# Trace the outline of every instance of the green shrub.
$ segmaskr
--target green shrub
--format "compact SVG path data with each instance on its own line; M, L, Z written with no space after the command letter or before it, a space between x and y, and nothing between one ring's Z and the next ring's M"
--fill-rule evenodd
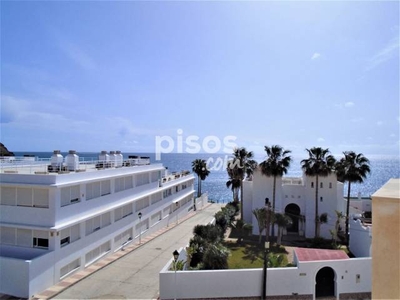
M175 271L175 267L176 265L176 270L179 271L180 271L184 269L184 266L186 262L182 260L178 260L176 263L176 264L173 262L169 270L171 271Z
M208 243L215 243L220 241L223 234L221 228L217 226L211 224L207 224L209 225L196 225L194 228L193 232L196 237L196 235L202 238Z
M220 269L227 269L228 267L228 261L229 251L227 248L220 244L212 244L208 246L204 253L202 270L203 269L207 270Z

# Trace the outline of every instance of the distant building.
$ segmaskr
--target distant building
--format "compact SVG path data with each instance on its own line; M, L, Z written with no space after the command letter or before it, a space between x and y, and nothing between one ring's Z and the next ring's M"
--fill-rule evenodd
M305 175L301 177L280 177L276 178L276 189L275 212L284 213L288 214L293 219L293 225L287 229L287 234L291 234L313 238L315 231L315 177L309 177ZM331 238L330 230L335 228L335 224L337 219L335 210L345 212L345 201L343 197L343 183L338 182L335 173L325 177L319 177L318 198L319 214L328 213L328 222L320 226L320 236L326 238ZM258 226L257 221L252 212L255 208L260 208L265 206L265 198L268 198L271 203L273 198L273 177L269 177L262 175L260 171L256 170L251 181L243 181L244 187L244 217L245 221L253 224L253 233L258 235Z
M37 161L30 158L1 163L0 176L0 292L19 297L29 297L53 285L62 279L133 242L137 243L140 238L174 222L178 214L182 216L186 214L193 208L194 176L188 172L168 174L162 164L151 164L148 157L131 157L125 160L120 152L100 153L98 161L83 162L72 150L64 159L59 151L55 151L50 161Z
M314 237L315 223L315 177L309 177L305 175L301 177L277 177L276 181L275 212L284 213L288 214L293 220L293 225L287 229L287 234L295 234L309 238ZM336 218L335 210L344 211L343 187L343 183L337 181L336 176L333 174L326 177L319 177L318 196L318 210L319 214L328 213L328 223L321 225L320 237L331 238L330 229L334 229ZM253 224L253 233L258 235L258 226L257 221L252 212L256 208L260 208L265 206L265 198L269 198L269 200L272 204L273 192L273 177L269 177L262 175L260 171L256 170L251 181L244 181L244 217L245 221Z
M372 231L373 234L372 243L372 299L400 299L400 207L400 179L390 179L384 186L372 195L372 220L373 224Z

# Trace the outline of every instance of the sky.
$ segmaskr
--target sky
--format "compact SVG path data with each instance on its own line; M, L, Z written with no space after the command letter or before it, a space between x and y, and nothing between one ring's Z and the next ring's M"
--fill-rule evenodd
M120 150L124 152L155 152L161 148L165 151L186 152L187 148L222 152L229 141L260 154L266 145L280 145L298 155L306 155L305 148L322 147L337 155L350 150L370 155L399 155L400 144L399 79L399 1L299 1L295 2L257 1L117 1L1 1L1 141L10 151L60 151L97 152L103 150ZM189 147L195 141L200 147Z

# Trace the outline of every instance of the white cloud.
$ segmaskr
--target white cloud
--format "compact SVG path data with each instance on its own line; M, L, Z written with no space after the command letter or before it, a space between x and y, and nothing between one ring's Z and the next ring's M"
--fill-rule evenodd
M377 121L376 124L377 126L381 126L385 123L382 121Z
M325 139L321 137L316 140L319 142L324 142L325 140Z
M316 52L312 55L311 60L313 60L317 59L321 57L321 54Z
M361 122L365 119L361 117L355 117L357 118L353 118L352 117L351 122L356 123L357 123Z
M397 35L396 37L389 41L389 43L377 53L368 60L367 66L364 71L369 71L375 68L389 60L397 56L398 56L399 42L399 38Z
M347 108L351 108L355 106L355 103L351 101L347 101L349 102L334 104L334 107L341 109Z
M73 61L77 64L82 68L87 70L91 70L96 68L96 64L94 60L82 49L82 47L71 41L63 37L62 33L53 29L55 38L61 51Z
M396 134L392 133L391 135L390 133L390 137L394 138L395 136L396 138Z

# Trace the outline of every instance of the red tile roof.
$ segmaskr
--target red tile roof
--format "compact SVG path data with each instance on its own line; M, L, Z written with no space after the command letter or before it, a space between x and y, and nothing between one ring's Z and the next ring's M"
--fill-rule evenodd
M331 250L323 249L303 248L295 248L295 253L299 262L304 261L313 261L326 260L330 260L349 259L348 255L342 250Z

